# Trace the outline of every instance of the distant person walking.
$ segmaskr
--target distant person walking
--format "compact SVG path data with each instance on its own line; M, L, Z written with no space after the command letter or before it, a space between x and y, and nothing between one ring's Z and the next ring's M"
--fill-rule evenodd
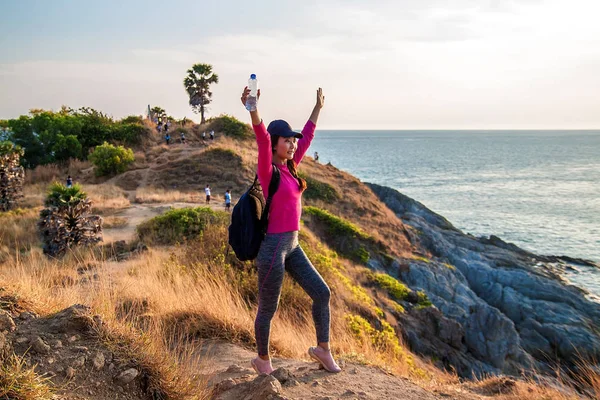
M210 133L210 140L214 140L214 130L211 130Z
M256 261L258 273L258 310L255 322L255 333L258 357L251 360L251 364L257 373L270 374L273 370L269 353L269 343L271 322L278 307L285 271L308 293L312 300L312 314L315 327L317 346L308 348L308 355L320 363L328 372L341 372L340 368L335 361L330 350L330 289L299 245L298 236L302 208L301 203L302 194L307 187L306 181L298 175L297 168L309 148L313 138L320 111L324 104L324 96L320 87L316 95L316 103L312 112L301 133L293 131L289 124L282 120L274 120L266 127L257 110L249 111L258 147L258 178L267 198L269 185L274 169L278 169L280 177L280 185L272 199L267 224L267 233L261 244ZM243 92L241 100L245 106L250 90L246 87Z
M206 132L204 131L202 135L202 140L205 141L206 141Z
M319 156L318 152L315 151L314 155L314 159L318 164L319 160Z
M186 143L185 132L181 132L180 134L181 138L180 137L181 143L185 145Z
M230 211L231 203L231 196L230 189L227 189L225 193L225 209L226 211Z
M206 185L205 190L206 199L205 202L206 204L210 204L211 196L211 191L209 185Z
M170 134L167 133L165 136L165 140L167 145L171 144L170 143L170 141L171 137Z
M69 188L73 187L73 181L71 176L69 174L66 180L66 187Z

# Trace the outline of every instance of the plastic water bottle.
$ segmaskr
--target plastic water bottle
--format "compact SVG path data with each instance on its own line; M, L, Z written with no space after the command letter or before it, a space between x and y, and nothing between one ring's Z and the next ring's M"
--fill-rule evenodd
M255 74L251 74L250 78L248 81L248 87L250 90L250 92L246 102L246 109L249 111L256 111L257 107L258 85L258 81Z

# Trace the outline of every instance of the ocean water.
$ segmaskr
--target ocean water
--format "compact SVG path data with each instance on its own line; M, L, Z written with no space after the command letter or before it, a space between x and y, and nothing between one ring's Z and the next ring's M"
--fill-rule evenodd
M337 167L354 175L363 181L389 186L398 190L445 217L457 228L477 236L494 234L525 249L544 255L566 255L600 262L600 131L387 131L336 131L318 130L310 151L318 151L322 163L330 162ZM600 297L600 270L590 267L577 266L575 270L568 272L566 277L575 284Z

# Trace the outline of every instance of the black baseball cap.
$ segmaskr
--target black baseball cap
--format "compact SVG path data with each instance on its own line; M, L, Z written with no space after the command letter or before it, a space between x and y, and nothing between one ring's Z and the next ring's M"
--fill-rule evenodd
M276 135L284 137L295 137L299 139L303 138L303 134L298 132L293 131L289 123L283 120L274 120L268 125L267 130L270 135Z

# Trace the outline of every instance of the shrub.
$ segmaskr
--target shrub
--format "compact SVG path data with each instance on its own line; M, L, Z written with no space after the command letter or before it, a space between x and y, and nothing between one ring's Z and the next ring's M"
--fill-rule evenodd
M209 224L226 224L229 219L229 214L225 212L220 212L214 211L208 207L199 207L195 208L188 208L174 209L143 223L138 226L137 231L140 239L147 243L170 244L180 242L194 238L201 234Z
M365 239L369 239L371 237L358 227L350 222L344 219L334 215L327 211L313 206L307 206L303 209L306 214L316 217L319 220L324 223L329 234Z
M249 125L240 121L234 117L225 114L210 120L210 128L208 128L217 132L221 132L226 135L241 139L253 136L252 135L252 131Z
M121 119L120 123L125 124L143 124L143 118L139 116L135 115L131 115Z
M103 144L96 147L89 157L89 160L93 163L96 168L96 176L111 175L124 172L129 164L131 164L135 159L133 151L122 146L115 146L106 142Z
M394 278L386 274L380 273L373 273L371 272L367 274L367 279L372 282L377 284L378 286L387 291L388 294L394 299L398 301L402 301L406 300L408 295L411 291L408 287Z
M350 314L346 314L346 320L351 331L361 343L369 342L379 351L393 355L394 358L399 359L406 357L410 357L401 346L396 335L395 331L391 325L385 321L381 320L381 330L376 329L365 319L358 315Z
M137 123L121 123L113 125L111 139L118 141L132 144L136 144L140 142L141 138L148 132L147 128Z
M310 177L300 172L299 176L307 181L307 189L303 194L304 198L311 200L321 200L327 202L331 202L339 200L341 197L335 188L329 184Z
M50 187L45 202L46 208L41 211L39 225L40 233L42 237L44 254L54 257L60 256L73 246L94 244L102 240L102 220L99 216L91 215L92 201L87 198L87 194L81 190L81 186L76 184L69 188L59 183L53 183Z

